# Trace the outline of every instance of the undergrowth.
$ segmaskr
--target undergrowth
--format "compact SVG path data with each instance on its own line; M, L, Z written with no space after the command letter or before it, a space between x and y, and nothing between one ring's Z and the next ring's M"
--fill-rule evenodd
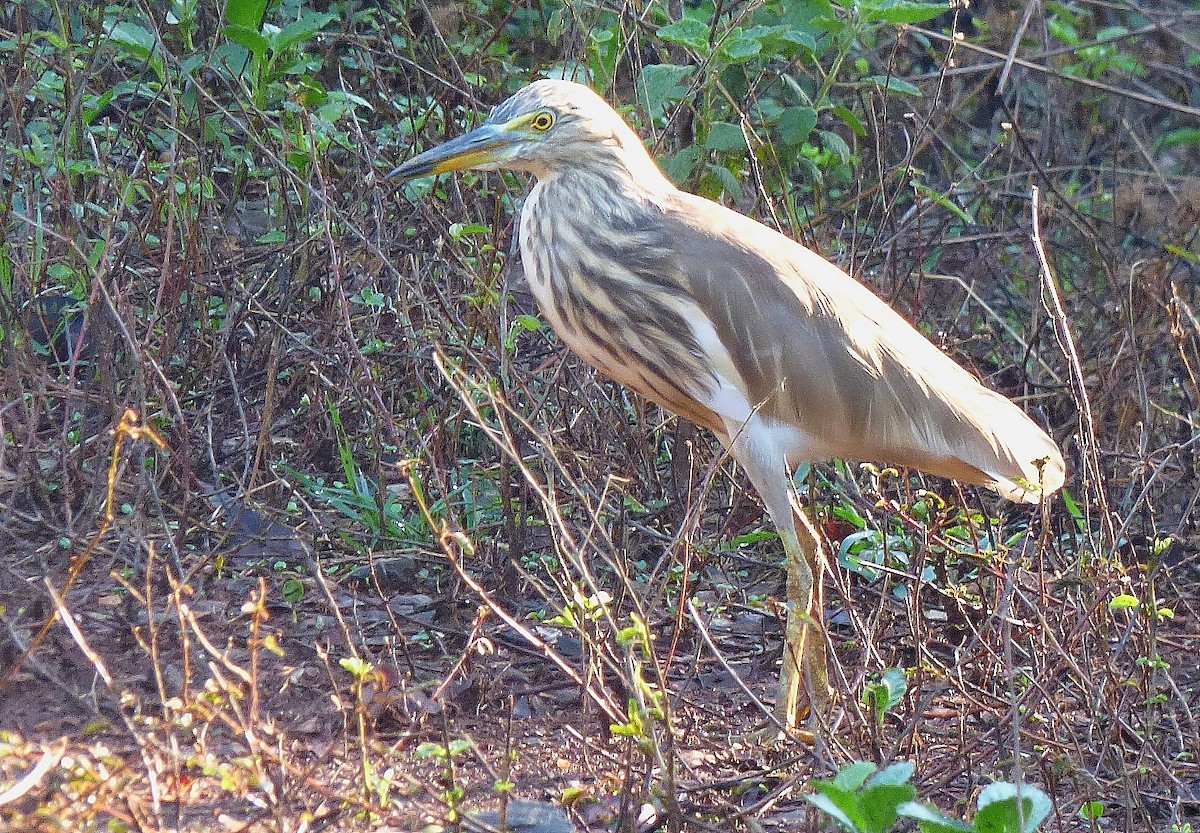
M1197 810L1197 407L1200 369L1197 12L1186 3L929 4L916 2L564 3L129 2L79 7L29 0L0 9L3 139L0 170L0 818L14 829L293 829L526 824L622 829L846 825L866 830L899 814L931 829L1189 830ZM621 110L675 182L781 229L854 273L986 384L1019 402L1066 450L1071 478L1060 498L1033 510L876 461L829 461L797 474L796 492L815 509L831 558L826 605L840 706L824 720L823 745L745 741L765 719L780 655L781 547L753 494L710 436L628 394L567 353L536 313L511 248L512 222L528 183L518 176L472 173L394 186L385 174L410 155L474 126L488 108L541 74L584 79Z

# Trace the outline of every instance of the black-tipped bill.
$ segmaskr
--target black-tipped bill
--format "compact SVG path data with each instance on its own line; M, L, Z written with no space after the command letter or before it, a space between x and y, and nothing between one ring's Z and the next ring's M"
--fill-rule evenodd
M515 137L503 129L503 125L485 124L465 134L426 151L407 161L388 174L389 179L395 178L404 181L426 176L486 166L504 160L507 156L504 152L513 142Z

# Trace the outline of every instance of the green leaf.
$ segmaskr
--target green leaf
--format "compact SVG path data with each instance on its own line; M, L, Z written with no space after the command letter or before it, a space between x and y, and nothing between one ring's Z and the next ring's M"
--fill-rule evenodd
M948 6L944 3L935 3L913 2L909 0L883 0L877 3L864 4L862 8L864 18L871 21L878 21L894 24L910 24L923 22L929 20L946 11Z
M666 41L686 46L697 50L708 51L709 47L710 27L706 21L694 17L686 16L680 20L659 28L656 33L658 37Z
M831 783L843 790L850 791L857 790L866 782L867 778L877 770L877 766L873 762L863 761L857 761L842 768L836 775Z
M244 48L254 56L259 63L265 58L269 45L268 40L255 28L248 27L241 24L232 23L225 26L222 31L226 38L232 42Z
M833 113L840 118L858 137L865 137L867 133L866 129L861 120L851 111L846 107L841 105L837 105L832 108Z
M865 788L858 797L858 804L861 815L861 829L866 833L886 833L896 821L898 806L913 800L916 795L916 789L911 784L882 784Z
M734 35L724 40L721 45L721 51L733 63L739 63L761 53L762 45L759 40L742 36Z
M127 54L147 63L155 73L161 83L166 81L165 69L161 55L157 50L157 40L152 32L139 24L124 21L108 26L108 34L111 42L123 48Z
M795 45L811 53L815 52L817 48L817 43L815 37L805 32L792 30L784 33L781 37L782 40Z
M790 0L782 5L784 9L779 22L787 26L794 37L810 36L814 39L828 34L836 34L845 28L845 24L835 15L829 0Z
M237 25L258 31L263 21L267 0L228 0L225 7L225 16L226 25Z
M1190 127L1184 127L1175 129L1165 132L1155 143L1155 148L1161 148L1184 144L1195 145L1200 145L1200 128Z
M839 134L829 131L821 130L819 134L823 146L829 151L839 157L839 161L843 164L847 164L851 158L851 153L849 147Z
M298 20L288 24L276 33L272 34L268 38L272 52L277 56L293 46L310 40L326 25L337 18L335 14L307 12Z
M109 26L107 30L110 41L121 46L132 55L142 60L146 60L156 47L156 41L152 32L136 23L122 21Z
M807 139L817 122L818 114L814 108L806 106L794 106L783 109L779 117L779 124L780 138L783 143L790 145L798 145Z
M897 808L898 815L915 820L922 833L973 833L974 828L959 820L945 815L934 808L914 801L902 803Z
M693 72L694 67L668 64L645 66L639 78L637 88L639 103L650 117L656 119L664 115L666 105L680 100L687 91L679 83Z
M1109 608L1113 610L1124 609L1132 609L1136 608L1140 605L1140 601L1134 596L1127 594L1119 594L1112 599L1109 603Z
M357 680L362 680L374 670L372 664L357 657L346 657L339 661L340 667L354 676Z
M881 724L886 712L899 703L907 689L907 681L903 671L898 668L889 668L884 671L879 681L866 687L863 694L864 704L874 710L876 721ZM913 768L911 763L903 764L897 763L889 767L882 773L871 780L879 783L881 776L899 767L907 766L907 771L891 783L904 783L911 777Z
M860 829L834 800L826 794L808 794L804 797L816 807L837 821L848 830L856 833Z
M973 217L944 194L929 188L917 180L912 180L912 186L917 193L933 201L948 211L954 214L966 224L973 225L975 221Z
M872 75L863 79L863 81L874 84L884 90L916 98L922 96L921 90L909 82L903 80L894 76L880 75Z
M974 825L978 833L1032 833L1049 814L1052 808L1049 797L1039 789L1030 785L1019 785L1003 782L997 782L987 786L981 791L978 801L978 811L974 819ZM1018 814L1018 800L1021 806Z
M713 122L710 127L709 132L705 145L709 150L725 151L742 150L747 147L744 135L741 129L738 125L726 122Z
M733 173L723 166L714 164L707 165L708 172L713 178L719 186L722 191L729 195L735 200L740 200L743 195L742 189L740 183Z
M700 149L695 145L690 145L670 156L660 157L658 161L664 172L673 183L681 186L689 180L696 169L700 159Z

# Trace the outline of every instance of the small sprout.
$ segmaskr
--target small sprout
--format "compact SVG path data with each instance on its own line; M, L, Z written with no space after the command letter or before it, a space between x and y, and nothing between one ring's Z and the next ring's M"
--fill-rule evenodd
M1140 603L1136 597L1128 594L1119 594L1112 599L1109 604L1110 609L1114 610L1123 609L1130 609L1139 607Z
M372 664L357 657L348 657L340 660L339 664L341 668L351 674L357 681L361 681L371 674L374 669Z

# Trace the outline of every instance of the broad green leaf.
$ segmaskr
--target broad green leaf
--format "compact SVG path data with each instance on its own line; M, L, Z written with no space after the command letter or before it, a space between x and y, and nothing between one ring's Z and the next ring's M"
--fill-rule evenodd
M857 761L842 768L835 776L832 782L835 786L843 790L850 791L859 789L866 781L869 776L876 772L877 767L874 763L866 761Z
M123 47L132 55L140 59L145 60L152 54L156 46L156 41L153 33L141 25L130 22L122 21L109 26L107 31L111 41Z
M733 35L723 41L721 45L721 51L733 63L739 63L761 53L762 45L759 40L737 35Z
M726 122L713 122L710 127L709 132L705 145L708 149L720 151L728 151L746 149L746 144L744 134L738 125Z
M666 104L678 101L687 91L679 83L693 72L695 67L667 64L645 66L638 80L637 89L639 102L651 118L659 118L663 115Z
M276 34L269 36L270 45L273 53L277 55L282 53L293 46L309 40L326 25L338 17L334 14L307 12L299 19L285 26Z
M660 166L671 181L677 185L682 185L690 179L697 166L700 156L700 149L694 145L690 145L672 155L660 157L658 161Z
M858 827L833 799L824 794L806 794L805 798L812 804L835 820L852 833L857 833Z
M780 138L783 143L790 145L798 145L807 139L817 122L818 114L814 108L806 106L793 106L783 110L779 117L779 124Z
M731 171L721 165L711 164L707 167L709 172L719 184L722 190L729 195L735 200L740 200L743 196L742 189L740 183Z
M781 39L797 46L811 53L816 52L817 46L815 37L805 32L795 30L791 30L781 35Z
M873 21L880 21L893 24L910 24L923 22L929 20L946 11L948 7L945 3L935 3L913 2L909 0L882 0L882 2L865 4L861 7L865 19Z
M266 7L268 0L228 0L225 7L225 17L226 25L238 25L258 31L263 21Z
M793 35L806 35L815 38L828 34L835 34L846 26L836 15L829 0L791 0L783 5L783 13L780 18L780 23L789 27Z
M265 58L269 45L267 39L255 28L247 27L242 24L230 23L223 28L223 34L232 42L246 49L260 62Z
M851 157L851 153L849 147L839 134L829 131L823 130L818 134L821 138L822 145L828 150L838 156L841 163L845 164L849 162Z
M669 42L680 44L698 50L707 51L709 47L710 27L706 22L698 18L686 16L680 20L659 28L656 33L658 37Z
M913 800L916 795L916 789L911 784L881 784L864 788L858 796L858 806L861 816L861 828L864 833L886 833L896 821L898 806Z
M897 807L898 815L915 820L922 833L973 833L974 828L960 820L949 817L932 807L911 800Z
M166 71L161 55L157 50L157 42L153 33L141 25L131 22L123 21L114 24L108 28L109 40L124 49L126 53L150 66L160 82L166 82Z
M978 833L1032 833L1049 814L1052 808L1050 800L1042 790L1030 785L1019 785L1003 782L997 782L987 786L981 791L978 801L978 811L974 819L974 825ZM1022 805L1018 814L1018 799Z

